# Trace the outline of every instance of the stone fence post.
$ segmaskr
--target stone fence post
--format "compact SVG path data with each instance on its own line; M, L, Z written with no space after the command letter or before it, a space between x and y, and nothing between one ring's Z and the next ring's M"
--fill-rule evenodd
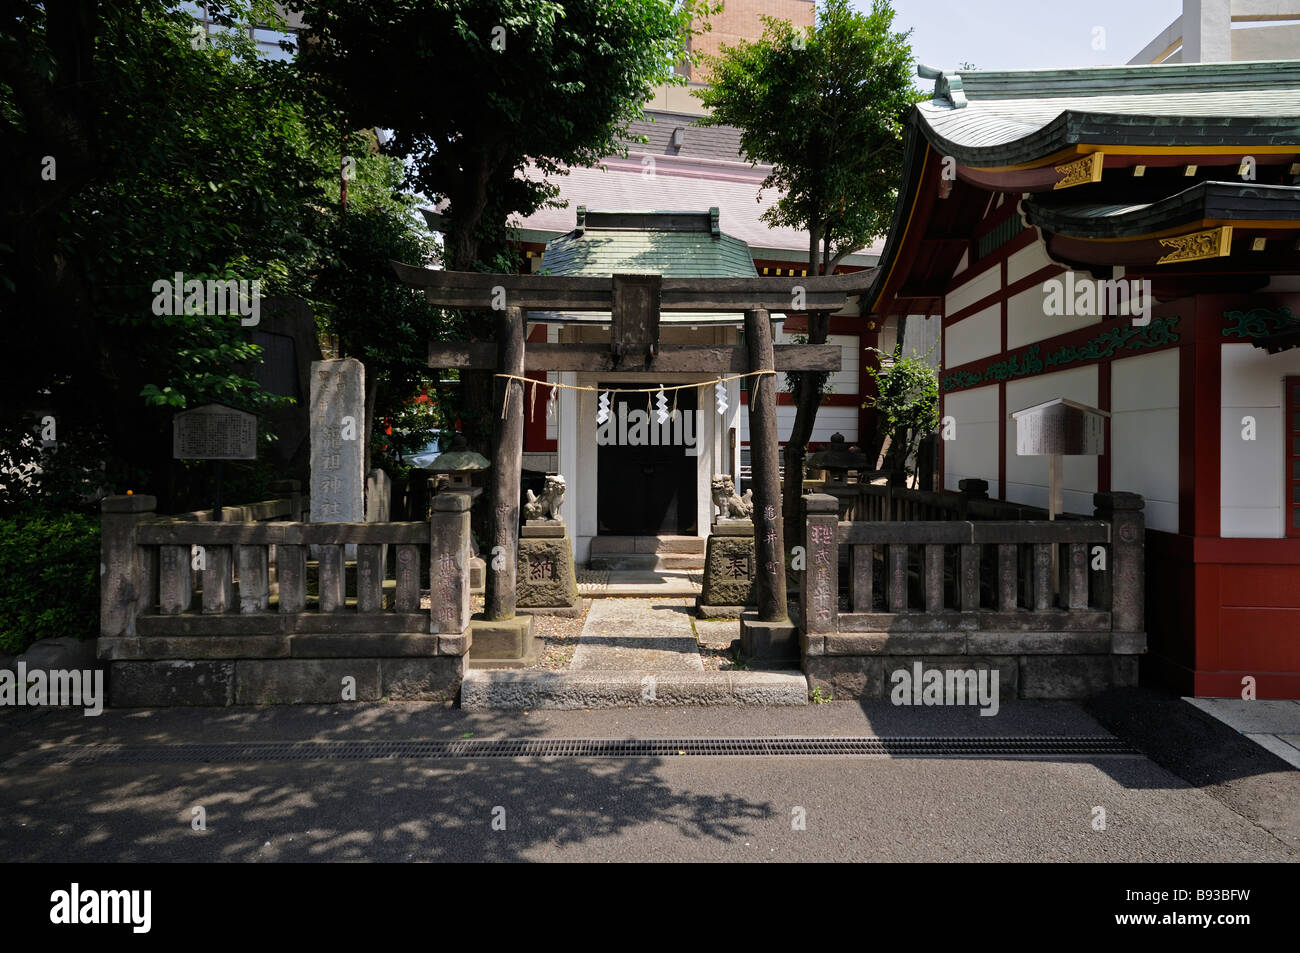
M1111 523L1111 588L1112 652L1119 654L1141 654L1146 651L1145 608L1144 499L1139 493L1117 492L1094 493L1095 516Z
M145 556L138 544L138 529L140 524L152 518L156 508L156 498L149 495L109 496L101 501L101 559L100 634L105 637L136 636L136 618L149 602L148 586L151 575Z
M836 632L838 623L838 504L835 497L825 494L810 494L801 499L804 512L806 565L801 582L801 621L805 644L810 654L818 654L814 648L815 640Z
M446 490L432 499L431 531L430 586L431 604L430 631L441 636L463 637L470 625L470 586L471 556L470 514L471 494Z

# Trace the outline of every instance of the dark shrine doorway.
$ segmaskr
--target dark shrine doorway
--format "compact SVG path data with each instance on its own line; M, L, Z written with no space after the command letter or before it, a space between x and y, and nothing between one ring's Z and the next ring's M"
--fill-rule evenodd
M689 535L697 534L697 462L700 446L698 396L694 387L676 391L676 415L660 426L654 409L655 395L639 393L611 393L609 422L596 426L597 451L597 502L598 534L620 536ZM601 391L618 386L600 383ZM672 407L673 393L667 393L668 407Z

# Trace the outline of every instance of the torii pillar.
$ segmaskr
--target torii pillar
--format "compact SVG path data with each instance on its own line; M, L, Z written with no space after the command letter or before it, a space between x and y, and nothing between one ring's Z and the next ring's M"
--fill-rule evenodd
M542 640L532 634L532 615L516 615L519 514L524 422L524 384L520 379L496 377L493 385L493 424L492 441L492 467L489 474L490 548L486 557L484 618L471 620L470 667L526 667L534 662ZM518 307L509 307L497 313L497 373L523 378L525 366L525 311Z
M748 403L755 537L755 593L758 609L758 620L765 622L780 622L788 620L779 470L779 448L777 430L777 406L773 343L769 314L765 309L745 311L745 336L751 372L766 371L751 378Z
M519 531L519 498L521 484L524 420L524 388L521 380L498 377L494 379L494 415L503 411L503 416L494 416L492 438L492 466L489 483L491 542L485 581L485 617L492 621L506 621L515 618L517 587L516 567ZM525 314L519 307L509 307L497 313L497 366L501 373L523 378L525 364Z
M741 614L741 654L762 664L798 665L801 656L797 630L788 617L780 485L776 387L774 353L769 312L764 309L750 309L745 311L745 334L750 372L767 371L750 378L749 407L755 560L754 586L758 612Z

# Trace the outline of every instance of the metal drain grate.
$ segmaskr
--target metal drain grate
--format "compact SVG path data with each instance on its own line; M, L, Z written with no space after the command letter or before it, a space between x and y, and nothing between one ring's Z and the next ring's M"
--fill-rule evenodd
M736 757L821 756L928 757L939 758L998 757L1121 756L1138 754L1117 738L1082 736L952 737L900 737L717 739L495 739L225 743L128 746L107 744L49 748L27 753L20 762L30 765L101 765L162 763L227 763L519 758L546 758L724 756Z

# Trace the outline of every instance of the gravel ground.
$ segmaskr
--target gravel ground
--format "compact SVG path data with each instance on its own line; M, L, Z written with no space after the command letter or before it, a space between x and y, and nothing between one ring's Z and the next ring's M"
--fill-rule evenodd
M695 632L702 664L706 671L725 671L738 669L733 642L739 638L739 620L703 620L692 618L692 627Z
M544 648L532 670L560 670L568 668L591 605L591 599L584 599L582 615L574 617L534 615L534 632L543 638ZM486 605L483 594L472 595L470 602L471 615L481 613ZM421 607L427 610L430 606L430 598L426 593L421 600Z
M582 599L582 615L572 617L534 614L534 632L543 637L544 647L531 670L563 670L569 668L581 632L592 604L592 599Z

